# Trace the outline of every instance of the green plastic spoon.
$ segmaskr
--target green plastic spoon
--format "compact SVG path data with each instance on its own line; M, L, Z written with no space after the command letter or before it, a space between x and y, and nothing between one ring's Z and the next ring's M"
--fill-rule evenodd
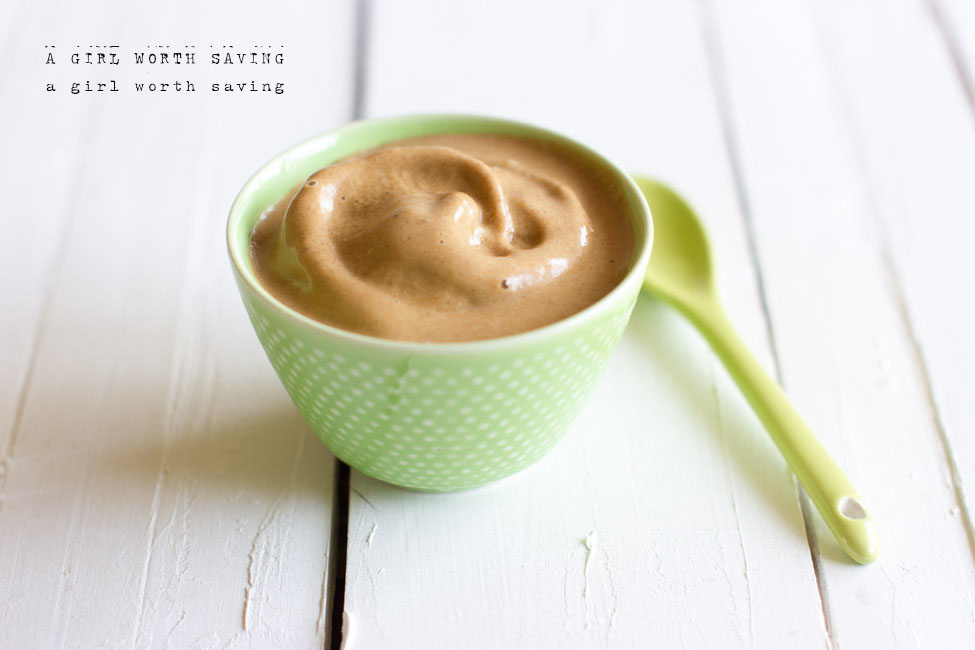
M654 232L653 250L644 283L645 289L678 309L694 324L711 345L757 414L776 445L841 546L852 559L863 565L874 561L878 553L878 539L875 524L851 483L791 405L779 385L770 378L745 347L724 314L717 296L708 243L704 228L688 204L668 187L646 178L634 177L635 181L647 199L653 216Z

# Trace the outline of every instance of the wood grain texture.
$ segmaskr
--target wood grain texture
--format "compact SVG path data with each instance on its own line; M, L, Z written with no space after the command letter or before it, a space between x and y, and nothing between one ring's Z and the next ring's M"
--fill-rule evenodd
M0 3L0 189L5 197L0 304L0 648L321 648L325 643L333 458L301 421L261 352L232 285L222 231L231 200L248 175L283 147L363 112L369 116L425 111L463 111L521 118L579 137L632 170L657 175L688 195L708 224L728 313L766 368L779 371L798 407L860 488L881 528L881 561L867 568L849 565L813 510L808 515L811 550L793 478L725 373L693 329L663 305L644 299L591 403L565 441L537 466L496 486L447 496L405 492L353 472L348 547L345 648L673 647L770 648L968 647L975 634L974 438L972 310L975 120L972 80L975 15L969 0L815 1L564 2L555 12L548 3L357 0L151 4L98 0ZM288 84L285 96L51 96L40 85L111 76L112 71L42 66L44 44L58 44L284 44L288 64L271 72L211 67L196 71L197 85L269 75ZM356 74L356 6L370 17Z
M973 637L973 558L938 423L939 415L930 402L923 363L949 344L956 359L931 366L931 376L960 383L968 343L955 326L971 317L969 306L936 299L952 293L945 272L967 273L968 259L952 261L949 239L970 240L970 219L961 215L970 205L973 148L969 116L926 10L910 3L892 3L882 17L860 3L844 3L814 11L808 3L754 2L731 7L713 2L738 159L748 198L784 382L795 402L860 488L880 527L882 549L879 563L866 567L849 566L817 516L815 520L831 636L835 647L967 647ZM960 409L955 412L958 442L974 422Z
M3 366L3 383L24 398L11 406L4 391L2 433L6 449L0 513L0 647L321 647L324 642L324 608L333 460L294 411L251 332L228 271L223 233L226 213L239 186L266 159L291 142L346 120L351 100L351 3L266 5L252 2L187 7L89 3L77 7L40 5L18 36L15 56L25 64L9 73L24 81L22 107L2 105L15 116L3 139L14 138L18 160L3 158L5 196L14 197L13 215L37 215L37 219L8 220L24 247L3 258L4 270L26 277L13 294L3 293L4 312L19 316L3 323L3 350L15 363ZM282 97L169 97L44 95L35 86L41 45L51 39L59 44L121 43L125 47L157 43L233 44L284 43L296 62L273 71L213 71L214 77L238 79L265 73L289 84ZM65 67L56 73L64 79L92 74ZM328 61L320 74L310 63Z
M505 483L473 493L424 495L400 491L354 473L350 520L347 611L352 615L352 648L633 647L652 641L664 647L822 647L826 642L822 613L793 481L765 435L701 339L674 312L649 301L638 305L630 328L591 404L567 439L539 465ZM730 313L765 362L770 362L759 302L694 8L690 3L646 7L620 3L569 3L557 14L533 5L486 3L445 8L433 2L407 6L391 2L374 5L366 105L370 114L439 110L490 112L541 123L586 141L632 169L662 174L695 199L714 234ZM423 29L401 29L410 20Z

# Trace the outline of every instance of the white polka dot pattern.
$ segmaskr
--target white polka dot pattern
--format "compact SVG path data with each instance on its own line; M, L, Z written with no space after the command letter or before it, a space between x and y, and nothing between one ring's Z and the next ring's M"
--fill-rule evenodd
M264 308L259 299L244 292L245 306L270 361L303 417L332 451L350 465L374 477L411 488L436 491L462 489L487 483L520 471L538 460L558 442L581 409L616 347L636 299L623 300L618 308L551 338L489 353L407 353L372 349L298 326L279 313Z

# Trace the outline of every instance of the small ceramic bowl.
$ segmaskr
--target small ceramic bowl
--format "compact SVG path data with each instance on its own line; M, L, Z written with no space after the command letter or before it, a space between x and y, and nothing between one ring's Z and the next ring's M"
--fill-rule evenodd
M629 176L599 154L563 136L522 123L483 117L455 115L419 115L355 122L292 147L263 166L244 186L231 208L227 232L230 257L243 302L267 356L301 414L334 454L352 467L384 481L419 490L446 491L479 486L516 473L540 459L561 439L586 401L618 343L638 295L651 250L652 224L647 203ZM565 319L536 330L495 339L460 343L417 343L387 340L353 333L314 321L279 302L256 280L249 254L249 236L262 211L315 171L345 157L397 139L444 133L482 133L531 137L559 142L579 151L609 172L624 192L635 242L628 273L617 287L593 305Z

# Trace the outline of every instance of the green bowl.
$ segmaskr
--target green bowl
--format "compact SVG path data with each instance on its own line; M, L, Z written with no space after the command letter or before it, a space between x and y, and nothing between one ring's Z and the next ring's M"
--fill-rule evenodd
M263 166L244 186L231 208L227 232L229 251L238 288L261 345L300 413L334 454L352 467L384 481L419 490L442 491L471 488L509 476L533 464L556 445L581 410L618 343L638 295L651 250L652 226L648 204L629 176L599 154L563 136L523 123L484 117L456 115L416 115L355 122L292 147ZM593 305L565 319L536 330L495 339L458 343L418 343L387 340L349 332L314 321L279 302L256 280L249 254L249 236L262 211L313 172L349 155L398 139L440 133L482 133L534 137L562 143L579 151L612 173L627 201L635 245L628 273L615 289Z

